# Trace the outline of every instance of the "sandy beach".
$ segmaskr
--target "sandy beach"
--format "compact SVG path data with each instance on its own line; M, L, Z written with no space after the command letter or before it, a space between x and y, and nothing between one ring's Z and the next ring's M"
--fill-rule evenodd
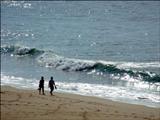
M152 108L139 105L125 104L126 103L115 102L108 100L93 97L89 97L77 95L62 93L60 93L54 92L54 96L50 96L48 91L47 90L46 95L39 95L37 90L24 90L11 87L7 86L1 86L1 120L159 120L160 118L160 109L156 108Z

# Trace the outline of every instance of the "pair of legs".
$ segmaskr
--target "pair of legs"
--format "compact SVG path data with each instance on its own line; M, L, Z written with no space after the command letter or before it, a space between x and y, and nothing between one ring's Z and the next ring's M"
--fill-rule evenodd
M42 86L43 87L39 87L39 94L41 94L41 90L42 90L42 94L45 95L44 92L44 87Z
M50 87L50 94L53 95L52 93L54 89L54 87Z

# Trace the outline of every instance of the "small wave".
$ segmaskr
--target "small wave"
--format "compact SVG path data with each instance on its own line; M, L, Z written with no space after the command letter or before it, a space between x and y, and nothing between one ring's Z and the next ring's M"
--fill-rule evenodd
M21 77L17 77L12 75L13 76L3 74L2 72L1 75L1 85L6 85L22 88L33 88L31 89L39 87L38 86L38 80L34 79L29 79Z
M41 53L43 53L43 51L39 50L35 49L37 48L32 48L19 46L9 45L10 46L5 45L1 47L1 52L0 50L1 54L8 53L13 53L13 55L23 56L24 55L33 55Z

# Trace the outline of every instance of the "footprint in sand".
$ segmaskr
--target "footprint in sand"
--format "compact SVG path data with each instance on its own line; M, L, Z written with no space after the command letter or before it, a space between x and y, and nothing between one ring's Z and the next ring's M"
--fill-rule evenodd
M115 113L120 113L117 111L115 111Z
M139 118L136 116L134 116L134 118Z
M83 112L83 119L86 120L87 120L87 112L85 112L87 111Z
M27 104L32 104L29 102L27 102Z
M95 110L98 112L100 112L100 109Z
M152 120L150 118L144 117L145 120Z
M29 97L32 97L34 95L30 94L29 93Z

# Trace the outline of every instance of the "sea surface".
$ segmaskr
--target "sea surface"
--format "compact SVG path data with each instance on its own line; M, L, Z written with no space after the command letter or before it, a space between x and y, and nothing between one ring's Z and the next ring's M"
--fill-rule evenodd
M49 90L47 86L50 77L53 76L58 89L55 91L62 92L67 92L71 93L98 97L111 100L160 108L160 6L160 1L85 1L6 1L1 1L1 85L8 85L26 89L37 89L41 75L45 77L45 91Z

